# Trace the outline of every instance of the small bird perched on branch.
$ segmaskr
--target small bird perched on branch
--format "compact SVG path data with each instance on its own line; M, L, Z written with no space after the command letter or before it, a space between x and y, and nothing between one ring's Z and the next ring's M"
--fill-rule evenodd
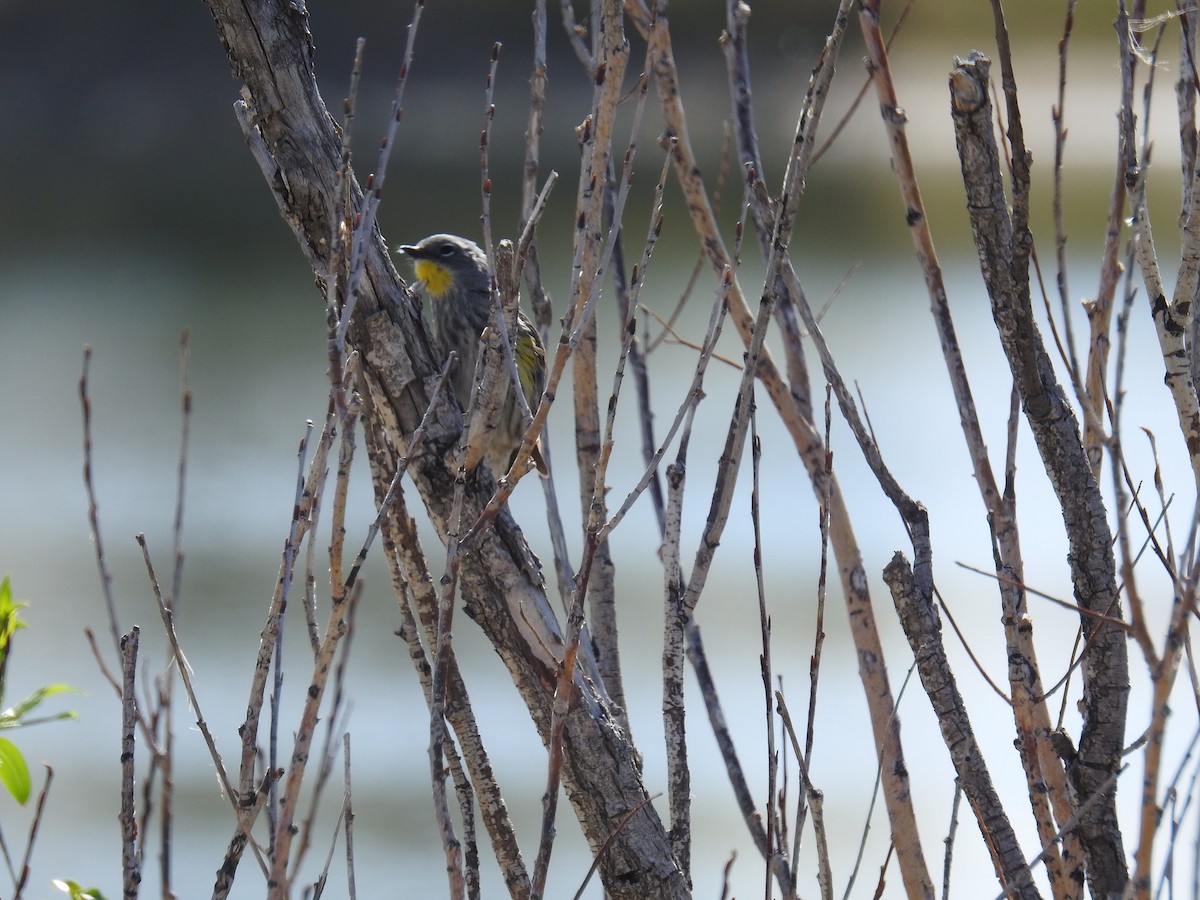
M457 351L458 363L452 381L460 406L468 411L474 381L481 336L490 325L492 313L492 288L487 259L480 247L470 240L450 234L434 234L413 245L402 245L399 250L414 260L415 275L431 305L434 316L434 329L444 355ZM546 381L545 350L534 326L518 305L515 327L509 335L522 391L531 411L536 409ZM487 443L486 458L497 478L509 469L525 431L523 415L506 370L502 376L507 385L499 410L498 421ZM538 440L533 446L531 459L543 477L549 473Z

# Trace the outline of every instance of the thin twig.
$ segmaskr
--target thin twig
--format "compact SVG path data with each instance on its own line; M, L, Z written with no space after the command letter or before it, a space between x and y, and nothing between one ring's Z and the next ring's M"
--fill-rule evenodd
M347 883L349 900L355 900L356 894L354 855L353 827L354 817L352 798L351 763L351 750L350 735L347 731L343 736L344 760L344 783L345 787L344 802L344 824L347 870Z
M963 793L960 781L956 778L954 796L952 804L951 816L945 841L945 853L943 869L942 892L942 900L949 900L950 894L950 883L953 855L953 848L958 826L959 809Z
M83 478L88 501L88 518L107 615L110 632L117 655L121 657L121 634L112 586L113 580L105 557L103 541L99 525L99 508L94 487L91 421L91 400L89 392L89 376L92 351L90 345L84 348L82 372L79 383L79 391L82 413L84 463Z
M433 653L434 661L430 703L430 732L428 753L436 819L445 859L450 897L454 900L463 900L466 890L461 846L455 834L449 811L445 783L445 771L442 761L442 745L450 739L445 728L446 689L453 644L452 625L462 543L459 534L465 485L465 469L460 465L454 481L454 494L447 530L446 564L438 597L436 638ZM460 459L465 458L466 431L463 432ZM477 363L482 361L481 353Z
M368 243L374 229L378 207L382 197L388 162L398 126L403 114L403 94L413 57L413 51L424 0L415 0L412 21L407 28L405 53L398 76L385 135L381 142L375 173L369 176L364 187L364 204L355 225L351 248L350 264L346 284L346 299L341 311L336 340L339 347L344 344L358 295L358 285L365 270Z
M871 825L871 819L880 791L883 775L883 767L884 753L881 749L878 753L874 784L858 847L854 865L849 876L843 896L843 900L849 900L862 862ZM907 671L896 697L896 701L892 714L895 718L910 680L916 669L915 661ZM894 838L888 850L889 859L894 847Z
M213 735L204 716L195 690L191 668L183 651L174 624L174 613L165 603L151 559L144 534L137 534L136 541L141 549L148 576L172 654L172 658L188 698L189 707L195 716L196 726L203 738L213 762L215 771L227 799L232 805L239 820L239 826L248 837L253 818L244 819L245 809L238 804L239 795L229 776ZM258 859L265 873L265 862L260 854ZM255 854L259 854L258 846L252 843Z
M772 900L772 877L775 859L784 853L777 805L778 757L775 744L774 711L771 659L771 632L770 619L767 609L762 564L762 538L760 508L760 481L761 445L757 430L757 418L754 405L751 401L750 414L751 472L752 480L750 513L754 543L753 556L761 642L760 673L763 684L765 712L767 784L765 808L766 814L766 844L768 855L764 869L764 900ZM786 883L783 887L785 895L792 892L792 885Z
M53 767L45 763L46 776L41 789L39 793L32 820L30 824L26 845L21 865L19 878L15 878L13 900L21 900L23 891L27 884L30 871L30 861L44 815L45 806L54 773ZM5 854L7 860L7 850ZM9 867L11 873L11 863Z
M594 856L593 861L579 887L573 896L573 900L581 900L588 884L598 868L603 857L612 842L638 812L662 795L655 794L646 797L642 801L627 812Z
M835 123L829 134L813 154L812 165L816 164L833 145L855 114L873 83L870 74L868 74L843 116ZM890 51L894 43L898 38L914 5L915 0L907 0L889 34L885 46Z
M817 878L822 900L833 900L833 880L830 861L827 834L823 813L823 794L812 783L807 762L801 755L800 743L782 691L776 691L775 698L779 714L796 756L802 780L803 789L800 793L806 799L812 814L818 862ZM788 900L793 900L797 895L797 885L798 877L794 877ZM794 861L798 856L798 850L792 854ZM799 826L797 832L797 843L799 839Z

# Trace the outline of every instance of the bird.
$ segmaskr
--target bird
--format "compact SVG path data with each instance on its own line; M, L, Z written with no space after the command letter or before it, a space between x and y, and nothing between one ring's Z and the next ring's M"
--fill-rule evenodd
M454 350L458 355L457 371L452 375L452 383L461 408L467 411L471 397L481 334L489 325L492 313L492 286L486 255L474 241L456 235L440 233L425 238L415 244L401 245L398 250L413 260L415 277L432 308L435 334L444 357ZM518 305L515 332L510 337L522 391L531 410L536 409L546 381L545 349L535 327ZM509 470L526 429L520 406L509 383L501 408L498 426L492 433L485 456L494 474L498 477ZM542 477L548 476L548 467L538 439L533 446L531 457Z

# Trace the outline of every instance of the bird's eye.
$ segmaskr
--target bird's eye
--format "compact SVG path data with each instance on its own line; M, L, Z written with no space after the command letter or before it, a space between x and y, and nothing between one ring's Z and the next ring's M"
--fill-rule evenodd
M447 243L440 248L439 253L442 257L447 257L451 256L454 252L455 247L451 244Z

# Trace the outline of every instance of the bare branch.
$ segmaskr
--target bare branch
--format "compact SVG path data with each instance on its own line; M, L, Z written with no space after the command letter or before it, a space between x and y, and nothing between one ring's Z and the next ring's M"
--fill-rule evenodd
M970 802L1002 885L1010 886L1011 895L1027 898L1040 897L994 785L966 712L963 700L945 653L936 608L921 588L906 560L898 552L884 570L884 578L891 590L898 614L913 651L919 675L936 713L944 740L954 763L958 782Z
M124 896L136 897L141 879L141 859L136 850L136 838L137 832L134 799L135 771L135 743L136 723L139 719L135 687L135 677L138 654L140 629L136 625L121 639L122 672L121 779L121 802L119 818L122 838L122 869Z
M1031 312L1027 260L1031 239L1023 215L1008 215L991 121L991 106L987 92L989 61L977 53L954 69L951 75L952 110L973 229L997 327L1031 429L1064 515L1070 550L1068 556L1078 604L1101 614L1122 617L1105 506L1082 443L1077 421L1058 383ZM1127 652L1123 631L1085 616L1081 620L1087 644L1083 659L1085 713L1078 758L1068 763L1067 774L1077 798L1093 796L1119 765L1129 688ZM1125 858L1112 795L1097 802L1079 824L1092 892L1120 892L1126 881ZM1013 138L1015 168L1025 165L1023 144ZM1009 94L1010 139L1019 127L1013 123L1015 95ZM1013 203L1016 211L1028 202L1021 193Z

